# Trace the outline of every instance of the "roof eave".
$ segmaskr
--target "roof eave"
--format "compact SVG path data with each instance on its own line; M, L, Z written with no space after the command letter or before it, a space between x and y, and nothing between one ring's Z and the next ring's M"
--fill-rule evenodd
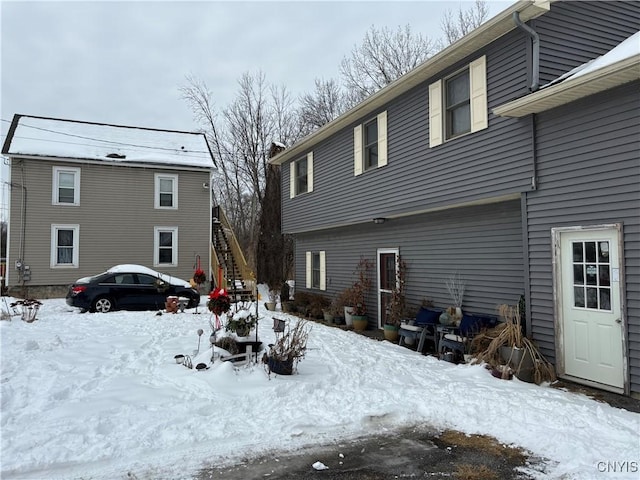
M489 44L517 27L513 20L513 13L518 12L520 18L524 23L549 11L551 0L520 0L462 38L436 54L414 69L372 95L348 111L299 141L290 148L285 150L269 161L273 164L279 165L306 152L314 145L330 137L348 125L372 113L387 103Z
M576 78L566 80L558 84L540 90L497 107L491 111L496 115L506 117L522 117L529 114L542 112L615 87L640 79L640 54L638 54Z
M34 160L83 164L103 165L129 167L152 168L192 171L218 171L213 162L210 167L202 165L191 165L168 163L162 162L126 160L117 160L90 158L79 158L49 155L24 154L16 153L3 153L3 155L13 160Z

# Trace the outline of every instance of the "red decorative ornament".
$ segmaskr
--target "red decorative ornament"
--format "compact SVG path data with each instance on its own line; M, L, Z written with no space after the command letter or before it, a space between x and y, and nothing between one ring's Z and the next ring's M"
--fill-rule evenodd
M216 288L209 295L208 307L211 312L217 315L220 315L229 311L231 306L230 298L224 289Z

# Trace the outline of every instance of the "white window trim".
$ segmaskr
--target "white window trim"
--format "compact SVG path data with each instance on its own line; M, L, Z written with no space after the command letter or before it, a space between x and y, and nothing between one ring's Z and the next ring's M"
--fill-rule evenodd
M178 210L178 175L176 174L156 173L154 176L155 189L154 198L154 209L173 210ZM165 206L160 206L160 179L172 179L172 195L173 199L172 206L169 207Z
M297 192L297 177L295 171L296 164L300 159L290 162L290 198L293 198L297 196L305 193L309 193L313 192L313 152L309 152L306 157L307 163L307 192Z
M77 167L70 167L52 166L52 205L71 206L78 206L80 203L80 179L81 169ZM64 172L74 174L74 199L73 203L59 202L59 174Z
M165 227L157 226L154 229L154 241L153 264L156 267L161 267L178 266L178 226L169 226ZM160 263L159 260L159 232L172 232L172 263Z
M50 267L55 269L68 268L79 268L79 234L80 226L77 224L51 224L51 239L50 262ZM58 264L57 261L57 232L60 230L73 230L73 243L72 264Z
M486 76L486 56L483 56L471 62L467 67L469 71L470 93L470 133L472 133L488 128L487 85ZM445 139L444 97L445 93L444 82L443 78L429 85L429 143L430 147L434 147L453 139L467 134L459 135L451 139Z
M377 167L369 169L373 170L387 165L388 161L387 111L383 111L377 115L378 141L378 162ZM364 142L364 125L374 119L370 119L354 128L354 176L361 175L364 171L364 150L363 146Z
M313 289L312 285L313 265L313 253L318 253L320 262L320 283L319 290L324 291L326 290L326 251L311 252L313 251L308 251L304 253L306 258L305 267L305 274L306 278L305 285L307 289Z

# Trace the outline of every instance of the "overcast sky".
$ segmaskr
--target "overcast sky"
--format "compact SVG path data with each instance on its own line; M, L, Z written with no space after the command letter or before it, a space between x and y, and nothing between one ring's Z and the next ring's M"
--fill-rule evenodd
M11 1L1 0L1 130L3 143L11 118L16 113L135 126L194 131L198 128L185 101L180 98L179 87L185 84L185 76L190 74L206 82L213 93L217 108L221 109L229 105L238 89L238 80L243 73L263 72L268 83L285 86L293 96L313 91L315 78L338 78L339 61L360 43L370 26L396 28L410 23L413 32L441 38L440 22L447 10L455 11L473 5L470 1L309 2L305 1L272 2L170 1L155 2L91 1ZM513 0L489 1L490 18L511 4ZM7 178L6 168L2 168L3 181Z

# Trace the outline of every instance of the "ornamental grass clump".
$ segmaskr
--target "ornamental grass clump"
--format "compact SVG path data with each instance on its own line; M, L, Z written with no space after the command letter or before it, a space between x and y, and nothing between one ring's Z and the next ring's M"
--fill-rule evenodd
M513 369L517 375L521 372L526 358L530 357L533 377L533 381L537 384L555 381L556 377L553 366L546 359L530 339L524 335L521 320L520 307L503 304L498 306L498 312L505 321L495 327L482 332L473 339L471 346L471 350L477 362L484 362L503 373L503 377L509 374L509 369L505 365ZM517 350L522 350L519 362L514 362L514 355ZM503 353L503 347L507 347L509 352L507 358Z

